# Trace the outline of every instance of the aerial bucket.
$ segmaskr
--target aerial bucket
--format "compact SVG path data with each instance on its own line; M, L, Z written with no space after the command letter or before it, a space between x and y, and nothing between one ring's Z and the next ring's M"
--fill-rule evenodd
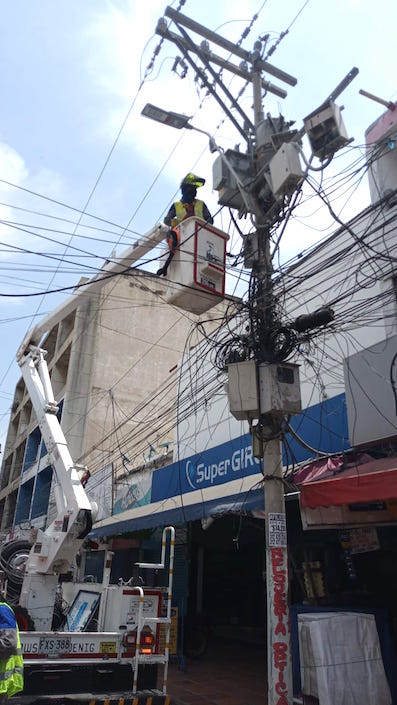
M180 235L179 245L169 266L167 275L168 283L166 294L166 302L195 314L201 314L207 311L221 301L224 296L225 280L226 244L229 237L226 233L196 217L191 217L179 223L178 228Z

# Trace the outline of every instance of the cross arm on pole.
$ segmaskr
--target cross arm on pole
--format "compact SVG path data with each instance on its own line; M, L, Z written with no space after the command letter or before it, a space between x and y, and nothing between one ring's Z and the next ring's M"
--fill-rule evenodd
M238 56L245 61L252 62L251 53L200 24L172 8L168 6L165 11L165 15L180 25L183 24L184 26L225 49L231 53ZM260 68L264 70L274 77L292 86L296 85L297 79L266 61L261 61Z
M238 122L232 114L226 107L223 102L209 82L203 70L202 70L197 66L189 55L187 46L189 46L190 39L186 33L185 40L185 43L176 35L171 35L166 27L161 23L156 27L156 32L176 44L176 45L183 54L185 58L192 67L202 81L205 86L226 113L230 120L242 136L246 142L250 142L246 131ZM248 120L245 115L244 113L244 119Z
M206 49L190 40L189 45L185 40L174 33L170 30L165 28L164 24L160 22L156 30L159 35L163 36L176 43L176 39L186 49L197 55L202 59L204 55L211 63L215 64L247 81L252 82L253 78L251 73L240 66L238 66ZM273 84L269 81L262 79L261 84L263 89L283 99L287 97L287 92L282 88Z

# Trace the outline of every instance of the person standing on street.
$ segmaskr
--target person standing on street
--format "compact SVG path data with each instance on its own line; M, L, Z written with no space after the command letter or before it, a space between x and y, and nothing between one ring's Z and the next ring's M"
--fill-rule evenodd
M8 698L23 690L24 685L23 674L23 660L19 632L14 612L5 600L4 594L0 593L0 705L4 705L8 702Z

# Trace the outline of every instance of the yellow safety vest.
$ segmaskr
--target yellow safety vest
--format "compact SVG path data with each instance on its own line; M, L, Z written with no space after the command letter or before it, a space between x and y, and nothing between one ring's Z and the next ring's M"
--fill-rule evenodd
M175 212L175 217L170 221L173 228L188 216L186 208L186 204L181 201L174 202ZM194 200L194 216L199 218L204 219L203 209L204 203L200 200Z
M18 627L16 625L17 637L17 653L6 659L0 659L0 694L3 695L5 694L10 697L23 690L24 685L23 672L23 661L21 645ZM12 611L7 603L0 602L0 608L5 607Z

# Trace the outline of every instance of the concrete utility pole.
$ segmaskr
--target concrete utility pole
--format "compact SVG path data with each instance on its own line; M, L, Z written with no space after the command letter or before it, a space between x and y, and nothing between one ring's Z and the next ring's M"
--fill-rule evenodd
M246 267L252 269L249 297L250 323L250 355L241 363L228 363L230 389L233 377L231 368L239 368L233 375L237 384L235 408L229 395L231 412L236 418L249 420L252 433L254 456L263 457L264 472L267 600L268 705L292 705L292 670L288 600L288 565L286 519L282 473L281 435L285 415L301 411L297 366L282 362L293 352L296 341L294 330L300 332L329 322L333 316L326 309L301 318L300 327L283 326L273 291L273 275L270 230L281 218L283 211L306 176L299 159L302 135L306 133L312 146L313 155L322 160L330 160L336 150L348 143L340 113L333 100L358 72L354 69L321 106L304 120L305 128L300 131L289 129L293 123L287 123L280 114L276 119L264 114L262 99L263 90L285 99L285 90L263 79L264 72L291 86L297 84L295 78L262 59L264 44L256 41L253 52L248 52L168 6L164 15L171 19L179 34L170 31L164 18L159 19L156 32L176 45L203 85L219 104L247 144L247 153L230 150L223 153L208 133L191 125L187 116L161 109L149 104L142 111L146 116L178 129L196 129L210 137L211 152L218 151L219 156L213 166L214 188L219 191L219 204L238 209L239 215L252 214L256 230L244 244ZM252 83L254 119L253 123L223 83L221 74L214 71L212 63ZM215 44L242 61L238 66L212 52L210 44ZM186 29L204 38L200 45L193 42ZM200 58L200 67L191 55ZM224 100L229 102L233 111L226 106ZM255 427L252 420L259 419Z
M292 668L288 600L288 560L284 485L282 481L282 450L280 438L273 438L263 443L263 457L265 504L266 576L267 606L267 657L268 705L292 704ZM261 361L274 359L274 351L269 344L268 332L274 329L275 318L272 274L273 272L270 244L269 222L266 213L261 210L255 216L257 235L258 255L253 274L257 281L257 298L249 302L258 312L257 319L260 325L260 335ZM258 171L264 166L261 154L261 141L259 130L264 120L261 83L261 71L258 65L260 57L261 43L255 44L252 75L256 154Z

